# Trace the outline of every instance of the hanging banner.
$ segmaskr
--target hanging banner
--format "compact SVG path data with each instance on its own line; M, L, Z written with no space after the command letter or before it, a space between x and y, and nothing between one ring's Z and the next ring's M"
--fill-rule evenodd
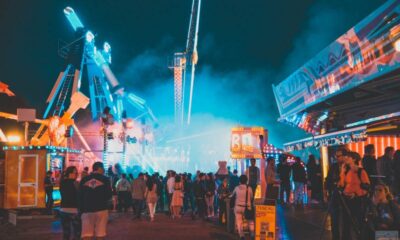
M255 211L256 215L255 228L255 240L275 240L276 238L276 206L270 205L256 205Z

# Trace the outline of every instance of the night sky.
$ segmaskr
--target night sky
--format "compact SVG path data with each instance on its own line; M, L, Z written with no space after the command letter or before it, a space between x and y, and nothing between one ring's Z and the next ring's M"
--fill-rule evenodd
M202 4L198 45L199 61L196 81L193 111L195 115L207 114L213 117L244 125L258 124L269 128L272 136L278 145L302 136L300 131L291 127L293 134L287 134L287 126L275 123L278 116L275 100L272 95L271 84L279 82L338 37L385 2L381 0L319 0L283 0L279 1L257 0L203 0ZM173 115L173 76L166 64L175 51L184 51L189 21L191 4L191 0L135 0L123 1L107 0L63 1L59 0L37 1L0 1L0 74L0 81L7 83L14 92L40 111L46 107L44 103L63 65L63 61L57 54L58 39L72 41L73 31L62 11L67 5L73 7L85 26L98 35L96 42L100 46L105 39L111 44L113 57L112 69L117 77L130 90L145 98L159 117Z

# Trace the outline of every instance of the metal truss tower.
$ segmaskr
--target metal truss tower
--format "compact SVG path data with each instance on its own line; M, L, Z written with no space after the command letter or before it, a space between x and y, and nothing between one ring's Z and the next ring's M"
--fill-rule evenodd
M199 24L200 18L201 0L193 0L192 5L186 48L185 52L181 53L175 53L174 57L174 61L172 67L174 71L174 98L175 122L179 125L183 125L184 121L185 109L185 102L186 98L185 94L186 90L186 72L187 66L191 67L190 70L190 83L188 104L186 124L190 126L191 116L194 84L195 78L195 70L198 59L197 49L198 37Z

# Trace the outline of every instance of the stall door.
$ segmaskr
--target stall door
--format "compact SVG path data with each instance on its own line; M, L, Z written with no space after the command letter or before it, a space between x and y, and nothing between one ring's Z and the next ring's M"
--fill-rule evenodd
M38 155L34 154L19 155L18 188L18 207L37 207L38 182Z

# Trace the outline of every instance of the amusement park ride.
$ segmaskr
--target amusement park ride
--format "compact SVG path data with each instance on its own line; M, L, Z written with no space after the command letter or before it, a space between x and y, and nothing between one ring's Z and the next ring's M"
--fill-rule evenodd
M147 105L145 100L130 92L127 92L117 79L110 68L111 60L111 45L105 41L102 50L98 49L95 44L95 35L84 26L75 12L71 7L65 7L64 13L75 32L75 40L60 47L58 51L59 55L66 59L64 69L60 72L56 81L46 102L47 106L42 120L36 120L41 125L30 141L24 144L34 146L43 146L48 145L65 147L67 143L66 134L71 129L75 130L84 148L91 158L96 158L82 133L74 122L74 116L79 109L85 109L90 103L91 117L94 122L101 121L104 140L103 157L104 164L108 167L107 157L109 150L109 139L119 138L122 148L118 153L122 154L121 164L124 169L126 165L126 157L127 143L136 143L138 139L147 143L144 134L152 131L150 124L156 125L157 120L152 111ZM90 98L86 97L81 91L82 79L88 80ZM136 124L137 129L141 127L142 133L129 136L127 132ZM0 116L11 119L16 119L16 117L5 113ZM82 76L86 70L87 77ZM135 117L128 119L127 115ZM107 114L104 113L107 108Z
M197 46L201 4L201 0L193 0L190 20L187 41L186 48L185 52L174 53L174 59L173 63L170 67L174 72L174 101L175 121L178 126L182 126L184 122L185 108L186 75L186 71L187 67L191 67L190 76L190 80L189 99L187 113L187 125L189 125L191 120L191 112L192 108L193 92L195 76L195 71L196 65L198 61Z

